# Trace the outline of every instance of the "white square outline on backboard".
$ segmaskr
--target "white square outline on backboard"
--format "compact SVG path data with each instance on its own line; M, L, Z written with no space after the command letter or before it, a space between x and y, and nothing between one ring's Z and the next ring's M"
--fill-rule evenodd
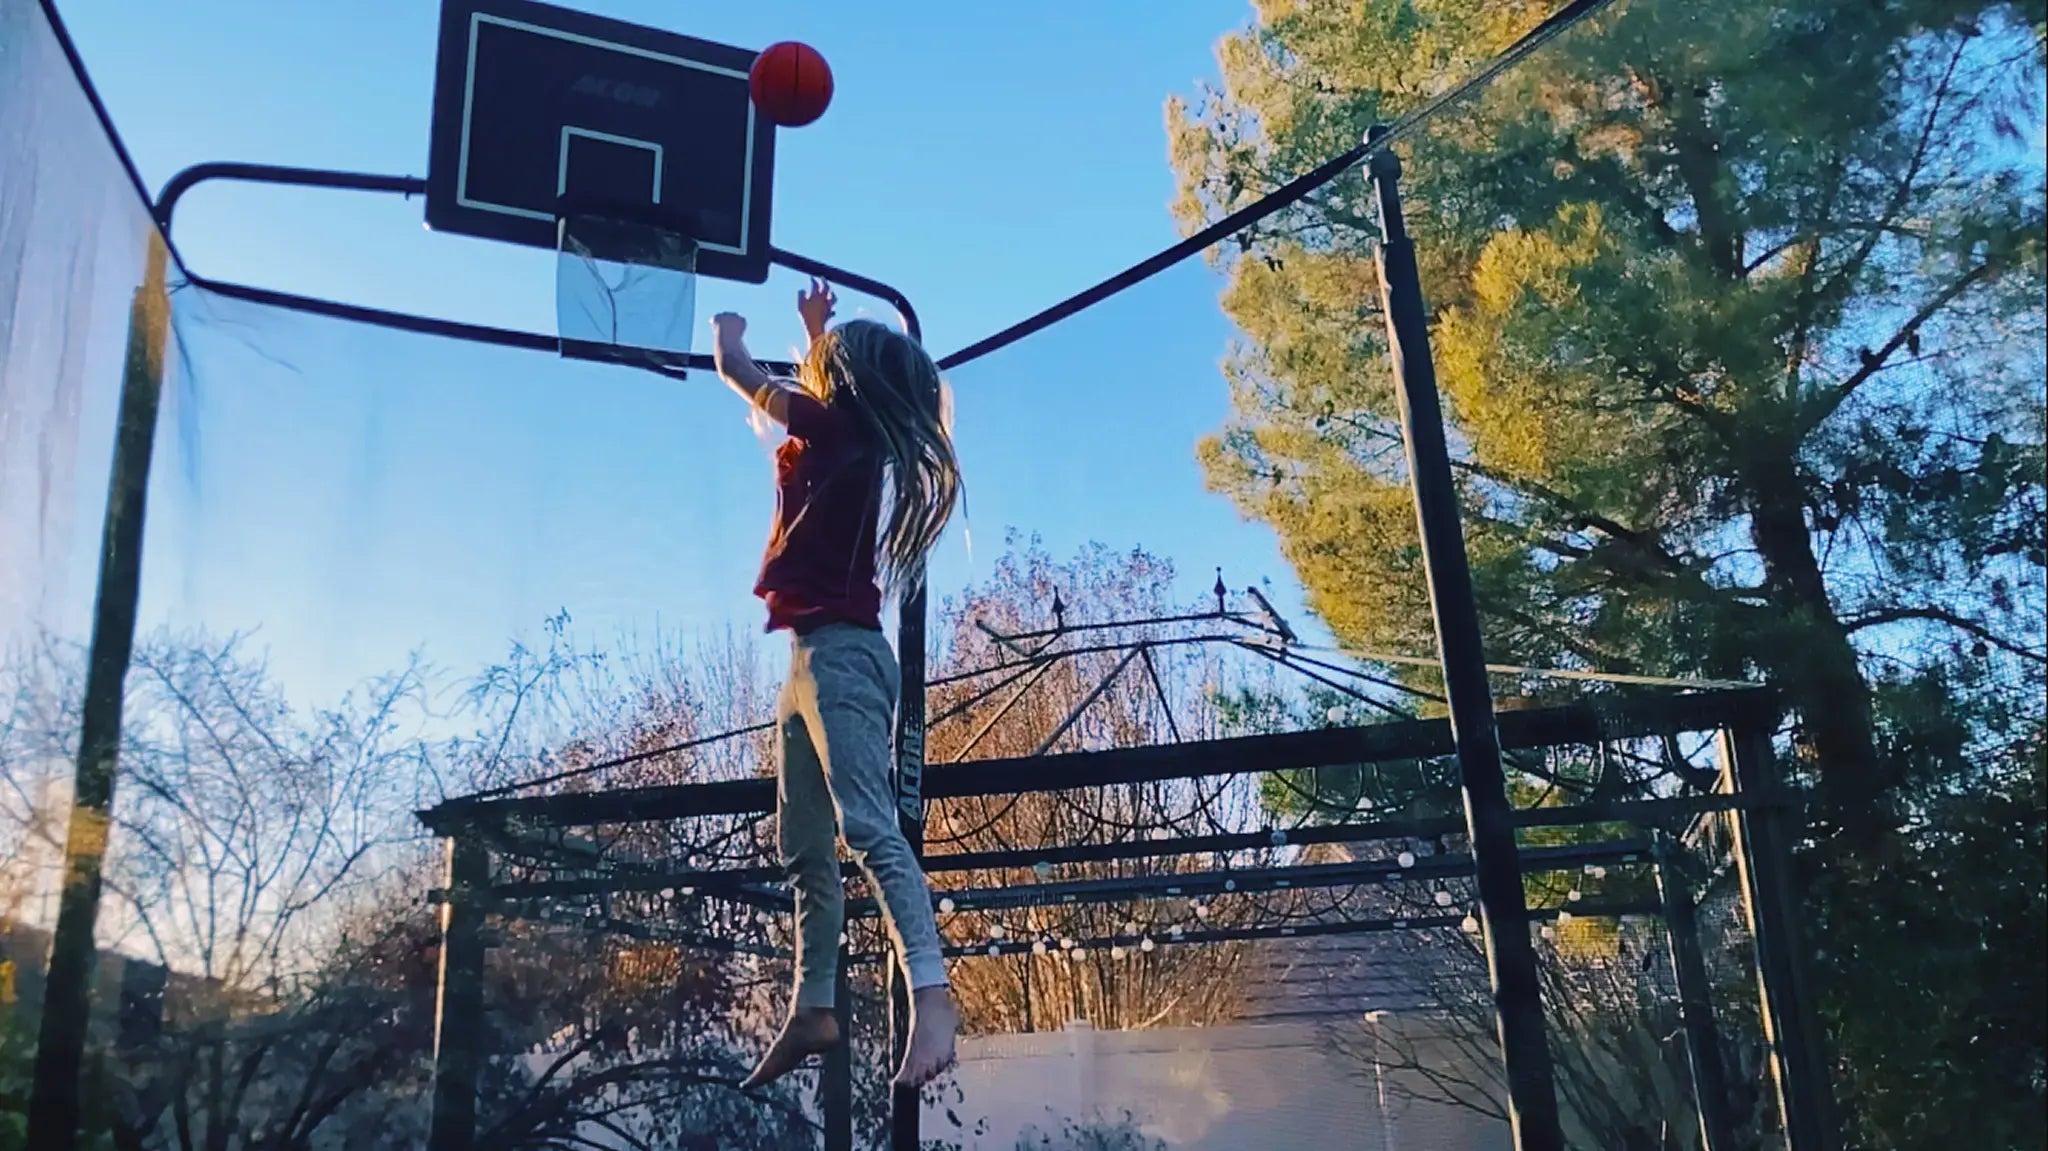
M557 197L565 195L571 141L577 137L650 151L654 156L652 198L654 204L659 205L662 185L663 147L658 143L567 125L562 128L559 155Z
M467 178L479 27L484 23L732 78L746 80L745 72L483 13L477 12L471 15L464 83L460 144L455 193L459 207L525 218L554 221L555 214L475 199L467 195ZM742 160L743 180L739 223L743 246L747 235L753 192L754 107L749 100L745 150ZM745 247L702 242L700 248L743 256L749 254ZM615 141L640 146L651 146L642 141L607 136ZM582 135L601 136L584 129L572 129Z

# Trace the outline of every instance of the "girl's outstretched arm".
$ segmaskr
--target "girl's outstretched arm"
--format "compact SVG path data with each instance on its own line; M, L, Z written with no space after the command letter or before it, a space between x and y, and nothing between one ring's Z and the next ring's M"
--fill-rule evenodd
M744 344L746 319L735 313L719 313L710 320L714 331L713 357L717 372L727 385L753 406L765 412L778 423L788 426L788 391L757 364Z

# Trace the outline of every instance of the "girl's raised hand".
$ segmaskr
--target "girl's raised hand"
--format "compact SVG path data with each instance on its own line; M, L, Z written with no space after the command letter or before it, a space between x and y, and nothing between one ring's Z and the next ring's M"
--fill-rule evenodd
M813 341L826 331L833 316L836 305L836 297L829 283L821 278L813 277L808 288L798 290L797 308L805 326L807 337Z
M714 347L721 351L742 347L747 325L744 316L730 312L723 312L712 316L710 323L714 333Z

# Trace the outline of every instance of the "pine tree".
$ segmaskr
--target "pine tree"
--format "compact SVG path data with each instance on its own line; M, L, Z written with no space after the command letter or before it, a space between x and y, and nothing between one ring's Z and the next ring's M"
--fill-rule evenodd
M1522 662L1771 681L1792 707L1798 769L1821 795L1811 852L1819 923L1849 932L1838 913L1935 849L1929 822L1962 793L2012 796L1998 827L2039 819L2038 738L2042 720L2048 510L2044 420L2043 5L1960 0L1738 0L1709 6L1638 1L1609 8L1404 144L1409 229L1416 235L1489 655ZM1226 309L1243 335L1224 363L1235 415L1201 450L1211 485L1275 529L1317 612L1347 644L1430 654L1434 647L1371 252L1378 226L1363 175L1346 175L1222 249ZM1554 7L1522 0L1408 0L1376 4L1260 0L1253 23L1220 44L1221 86L1168 108L1183 224L1195 228L1333 155L1471 71ZM1858 1077L1880 1061L1859 1032L1883 962L1900 979L1915 969L1896 940L1857 980L1834 979L1830 1010L1852 1091L1953 1099L2004 1091L2007 1120L2031 1105L2032 1128L1938 1107L1992 1143L2041 1127L2040 1029L1887 1079ZM2043 878L2039 862L1985 876L1984 885L2019 884L2018 936L2038 936ZM2018 973L2017 942L1979 935L2018 994L2039 996ZM1910 1019L1947 1036L1983 1022L1927 1004ZM1911 1146L1904 1118L1879 1131L1859 1107L1872 1145ZM2002 1087L1965 1089L1996 1062ZM1824 938L1836 958L1867 936Z

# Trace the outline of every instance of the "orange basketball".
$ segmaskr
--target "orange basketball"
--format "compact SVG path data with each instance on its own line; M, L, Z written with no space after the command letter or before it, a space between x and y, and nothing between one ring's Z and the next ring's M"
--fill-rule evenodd
M808 45L796 42L782 42L770 46L759 54L750 71L750 89L753 102L770 121L779 126L798 127L812 123L824 113L833 95L833 81L830 69L822 55Z

